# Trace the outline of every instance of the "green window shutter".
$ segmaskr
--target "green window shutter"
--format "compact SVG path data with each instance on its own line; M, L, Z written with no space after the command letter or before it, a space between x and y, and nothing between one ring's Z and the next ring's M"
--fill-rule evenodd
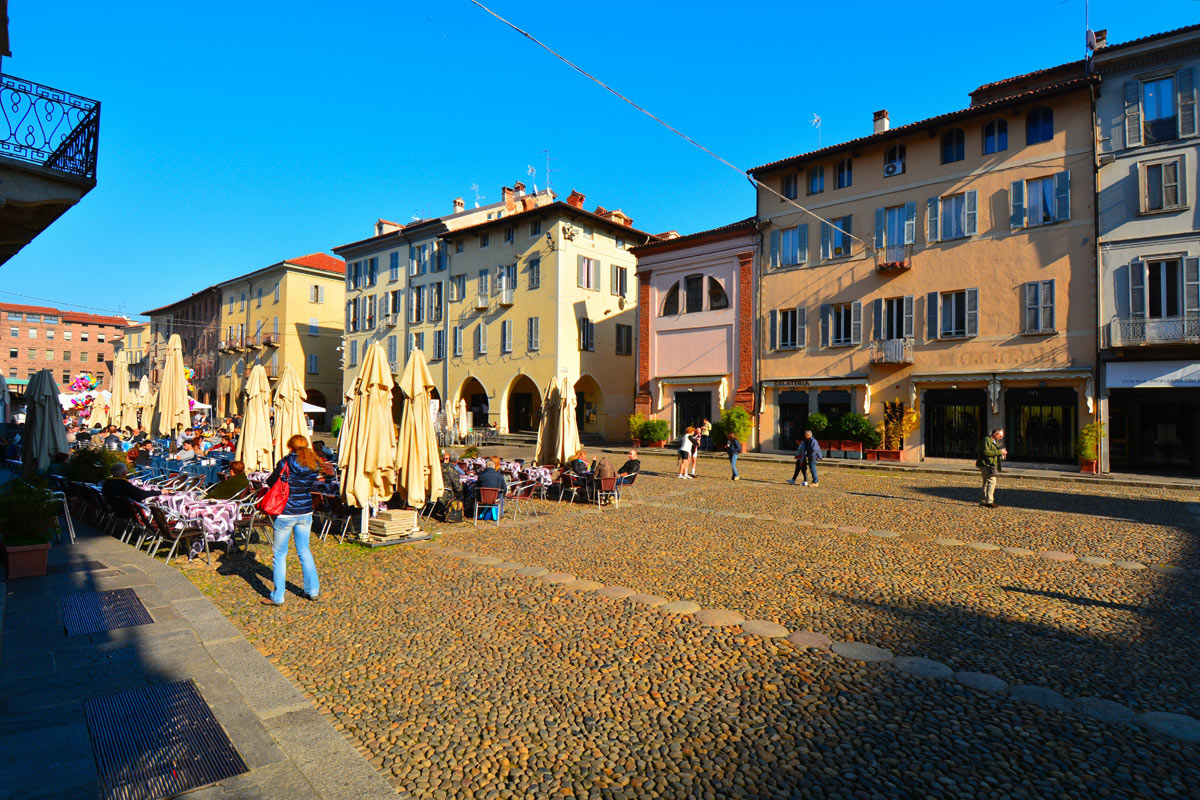
M1189 315L1200 314L1200 259L1194 257L1184 258L1184 314Z
M1196 132L1195 103L1195 90L1194 71L1190 67L1178 71L1178 84L1179 100L1178 104L1179 122L1180 136L1193 136Z
M769 266L776 269L780 263L780 232L777 228L770 231L770 262Z
M978 335L978 288L974 288L966 290L966 328L968 337L974 337Z
M874 246L877 250L885 248L886 230L885 221L887 209L880 207L875 209L875 223Z
M1070 219L1070 175L1069 170L1058 173L1054 175L1055 194L1055 217L1056 221L1064 221Z
M939 211L940 199L935 197L927 200L927 243L933 243L938 241L940 237L939 220Z
M939 310L938 308L939 296L937 292L931 292L926 295L927 317L927 325L926 342L932 342L938 340Z
M1140 104L1141 98L1141 86L1139 81L1129 81L1124 83L1125 125L1125 147L1139 146L1142 142L1142 128Z
M1010 226L1013 230L1025 227L1025 184L1023 180L1020 180L1011 182L1010 189Z
M1132 261L1129 266L1130 306L1130 316L1135 319L1145 318L1147 313L1146 292L1146 270L1145 263L1141 261Z
M973 190L965 192L964 203L965 222L964 227L966 236L974 236L977 232L977 192Z
M904 244L909 245L915 243L916 213L916 204L913 200L905 203L904 210L905 214L904 235Z

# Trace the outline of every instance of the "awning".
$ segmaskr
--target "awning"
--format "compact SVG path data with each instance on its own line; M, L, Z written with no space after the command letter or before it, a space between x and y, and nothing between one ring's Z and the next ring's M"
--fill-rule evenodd
M1110 389L1119 388L1200 388L1200 362L1192 361L1152 361L1148 362L1110 362L1106 364L1105 377L1105 386Z
M303 401L302 407L302 411L307 414L312 413L324 413L326 409Z
M660 377L656 379L660 385L694 385L718 383L726 377L726 375L701 375L699 376L676 376Z

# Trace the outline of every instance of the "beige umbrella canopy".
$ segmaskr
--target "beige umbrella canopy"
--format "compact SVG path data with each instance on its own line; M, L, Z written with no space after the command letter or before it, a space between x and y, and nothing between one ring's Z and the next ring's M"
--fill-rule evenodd
M365 509L370 505L388 499L395 492L396 472L396 437L392 417L392 389L394 385L385 351L376 341L366 351L351 392L352 396L344 422L338 461L342 495L348 505Z
M181 340L178 334L172 334L168 342L166 357L153 420L153 432L159 435L174 435L180 427L187 428L190 424L190 413L187 390L187 380L183 361Z
M398 490L412 508L422 508L428 500L440 498L444 489L438 454L438 445L432 419L430 390L434 388L435 384L422 351L414 348L400 379L400 387L407 400L402 417L396 463Z
M271 393L265 370L261 365L255 365L247 384L247 396L242 426L236 454L236 458L245 464L246 472L269 471L273 469L275 463L272 459L272 434L269 418L269 408Z
M112 423L122 429L126 427L136 427L135 412L132 395L129 389L127 358L125 352L118 353L114 361L113 376L113 382L110 401L110 411Z
M471 427L465 398L459 401L457 428L457 433L460 440L465 439Z
M555 452L557 463L564 464L581 449L576 412L577 401L573 386L568 377L562 377L559 392L559 410L555 434L556 447Z
M294 435L299 434L307 437L309 432L307 423L303 413L303 403L306 398L306 392L290 363L286 364L274 396L273 456L276 462L288 453L287 442Z
M103 392L96 392L89 410L88 423L92 426L107 427L110 423L109 407L111 402L111 391L109 400L104 399Z
M225 415L231 417L238 414L238 404L241 393L241 377L244 370L244 364L240 359L231 363L231 368L229 376L229 381L228 402Z
M552 380L545 389L540 417L535 456L537 464L557 464L555 454L558 413L558 380Z
M140 415L140 420L139 424L143 427L147 427L153 412L154 402L150 390L149 380L147 376L143 376L140 380L135 400L136 409Z

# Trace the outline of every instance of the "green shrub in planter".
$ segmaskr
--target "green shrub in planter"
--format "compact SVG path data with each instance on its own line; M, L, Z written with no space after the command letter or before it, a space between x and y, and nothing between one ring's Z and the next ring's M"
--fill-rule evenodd
M736 407L722 410L720 424L723 435L736 437L743 444L748 442L752 429L752 419L750 415L744 408Z
M634 413L628 417L628 426L629 438L632 440L641 438L641 430L647 419L642 413Z
M0 489L0 531L6 547L13 547L46 544L50 542L57 508L44 482L35 478L32 483L13 478Z
M466 448L463 453L463 458L474 458L479 456L479 451L478 447L472 445Z
M66 465L66 476L68 480L89 483L98 483L110 476L112 465L126 461L125 453L117 451L108 451L100 449L80 448L72 453Z
M1089 462L1099 461L1100 455L1100 445L1104 435L1104 423L1096 421L1082 426L1076 445L1076 452L1080 461Z
M880 433L866 416L851 412L842 415L838 420L838 438L861 442L866 449L877 449L881 440Z
M653 442L665 442L670 436L670 425L666 420L650 419L643 424L640 430L640 438L644 443Z
M827 416L820 412L815 412L808 415L806 425L806 430L811 430L815 438L821 438L829 430L829 421Z

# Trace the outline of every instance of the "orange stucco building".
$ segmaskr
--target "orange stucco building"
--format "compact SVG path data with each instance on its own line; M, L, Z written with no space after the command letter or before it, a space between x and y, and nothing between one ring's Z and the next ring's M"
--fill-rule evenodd
M756 205L764 236L756 314L758 318L759 438L763 451L790 451L812 411L832 416L854 411L882 423L884 400L919 409L921 426L904 441L904 459L974 458L979 441L991 428L1006 427L1011 461L1074 463L1074 445L1080 426L1094 418L1096 346L1096 255L1091 94L1096 79L1078 74L1032 90L994 84L969 107L893 129L886 111L876 112L873 134L751 169L761 183Z

